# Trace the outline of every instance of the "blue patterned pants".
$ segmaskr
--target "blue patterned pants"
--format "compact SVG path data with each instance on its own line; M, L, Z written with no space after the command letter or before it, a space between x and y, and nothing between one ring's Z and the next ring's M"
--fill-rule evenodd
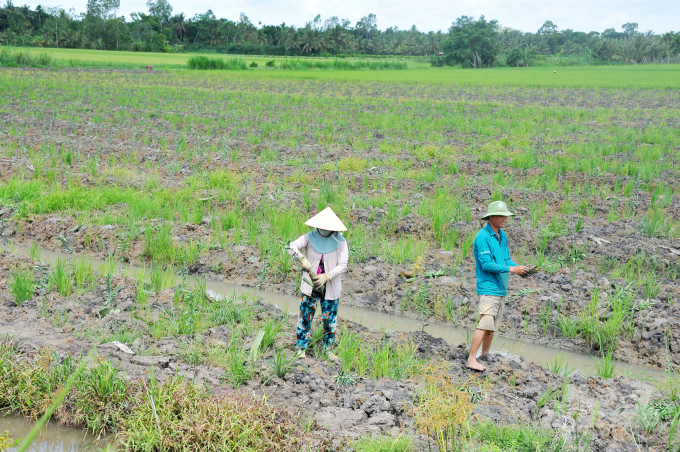
M308 347L311 334L311 328L316 310L317 301L321 303L322 319L324 331L323 341L324 345L328 350L333 344L335 339L339 298L334 300L325 300L322 294L313 293L311 297L302 293L301 298L299 314L299 319L297 327L297 348L304 350Z

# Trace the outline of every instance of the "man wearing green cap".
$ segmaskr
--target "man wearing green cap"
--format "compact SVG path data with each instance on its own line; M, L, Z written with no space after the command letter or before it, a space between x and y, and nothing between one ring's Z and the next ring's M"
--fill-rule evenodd
M509 273L523 275L527 270L525 266L520 266L511 260L509 250L507 237L502 228L507 223L508 217L515 215L509 211L505 202L501 201L494 201L488 207L488 212L481 218L487 220L486 226L479 231L474 241L474 252L476 267L477 293L480 297L479 306L480 321L472 337L467 367L481 372L487 369L477 361L477 351L482 345L482 355L489 353L491 344L494 334L499 328L507 293Z

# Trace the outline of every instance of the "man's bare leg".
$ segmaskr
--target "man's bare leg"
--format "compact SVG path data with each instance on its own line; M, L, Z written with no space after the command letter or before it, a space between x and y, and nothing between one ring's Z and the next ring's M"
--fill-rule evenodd
M476 329L472 336L470 350L470 354L468 360L467 367L474 370L483 371L487 369L479 363L476 358L477 352L481 344L486 341L487 335L490 332L486 330ZM490 340L488 346L484 344L487 348L487 354L488 352L488 347L490 347Z
M494 332L492 331L486 331L486 333L483 338L482 345L482 351L481 355L485 355L489 353L490 351L490 347L494 336Z

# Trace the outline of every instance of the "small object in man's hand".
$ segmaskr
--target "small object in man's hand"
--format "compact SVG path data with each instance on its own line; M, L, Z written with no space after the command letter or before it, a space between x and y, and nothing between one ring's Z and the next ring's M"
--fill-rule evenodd
M524 274L519 276L526 277L532 275L541 271L541 268L535 265L531 265L526 267L526 270Z

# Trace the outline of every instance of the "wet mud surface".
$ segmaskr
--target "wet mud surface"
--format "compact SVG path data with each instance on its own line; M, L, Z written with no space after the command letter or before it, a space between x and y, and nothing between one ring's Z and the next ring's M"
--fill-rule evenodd
M395 345L412 343L418 358L427 361L443 361L450 364L450 374L455 381L466 384L475 400L473 419L513 424L532 422L554 431L576 450L584 432L591 432L590 444L593 450L629 450L631 441L628 425L634 417L635 407L663 397L653 382L619 375L607 380L597 376L585 377L577 370L566 378L520 356L492 354L479 358L488 370L478 374L466 369L467 349L465 344L454 345L423 332L406 333L369 330L348 320L341 320L339 326L343 334L356 333L368 344L386 340ZM34 261L4 252L0 256L0 334L8 334L21 340L21 350L29 354L46 347L60 354L78 355L95 346L98 355L114 362L128 379L148 378L150 370L161 380L179 375L208 386L213 394L231 393L235 389L226 377L225 367L205 363L191 363L186 347L192 343L201 343L205 350L226 348L232 333L227 326L214 327L195 335L155 338L148 333L135 306L136 287L133 279L115 276L109 283L117 287L114 299L108 293L105 278L98 278L91 290L64 298L51 289L17 307L6 291L10 269L30 266ZM252 379L236 390L255 395L265 394L270 402L285 409L298 410L341 437L355 438L367 434L382 432L397 436L404 431L414 433L411 421L414 402L425 383L416 376L402 380L357 378L348 383L339 381L340 365L323 358L316 359L312 353L281 378L271 375ZM172 309L174 289L167 289L149 296L146 319ZM295 316L290 316L276 342L275 347L285 347L292 352ZM106 334L122 330L137 331L137 337L128 348L105 340ZM277 308L256 302L257 316L254 320L262 320L283 315ZM264 370L274 357L266 353L261 364ZM538 403L547 393L556 393L545 403ZM661 439L641 436L651 445ZM116 307L112 312L100 314L105 306ZM252 339L243 343L246 350L252 345ZM425 447L424 437L420 436L421 445Z

